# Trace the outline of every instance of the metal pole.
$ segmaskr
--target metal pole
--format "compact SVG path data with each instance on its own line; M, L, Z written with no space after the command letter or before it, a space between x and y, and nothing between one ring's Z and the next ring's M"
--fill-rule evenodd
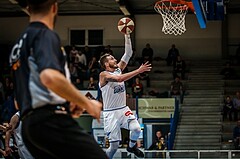
M232 157L232 153L230 149L228 152L228 159L231 159Z

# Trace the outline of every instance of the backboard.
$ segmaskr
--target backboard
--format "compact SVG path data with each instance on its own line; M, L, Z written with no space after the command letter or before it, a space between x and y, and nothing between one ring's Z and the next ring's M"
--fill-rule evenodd
M207 21L224 20L224 0L192 0L193 5L195 10L195 13L199 23L201 29L202 28L206 28L206 23Z

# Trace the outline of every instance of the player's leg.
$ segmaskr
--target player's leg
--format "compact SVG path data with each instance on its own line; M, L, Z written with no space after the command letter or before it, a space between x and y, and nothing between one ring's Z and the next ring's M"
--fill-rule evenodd
M144 153L140 150L138 148L136 143L138 138L139 138L140 132L141 134L141 129L140 125L136 119L133 119L135 120L131 120L129 123L130 137L130 139L129 144L127 148L127 151L133 153L138 157L144 157Z
M108 112L103 112L104 120L104 130L107 135L107 137L109 140L110 145L108 149L107 148L106 153L109 158L110 159L112 159L117 150L119 146L119 141L121 141L121 129L119 123L119 114L121 114L116 112L118 111L112 111Z
M138 139L141 132L141 128L139 122L135 119L136 120L131 120L129 123L130 137L129 136L130 140L129 143L129 147L133 147L136 143L137 139Z
M114 141L116 142L110 142L110 146L109 147L106 151L106 153L109 158L110 159L112 159L117 150L119 146L119 141Z

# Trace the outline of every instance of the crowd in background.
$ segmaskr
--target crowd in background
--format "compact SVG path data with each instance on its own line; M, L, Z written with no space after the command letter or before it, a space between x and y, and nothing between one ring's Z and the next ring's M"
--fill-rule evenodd
M101 55L105 53L114 54L112 50L110 44L105 47L90 48L86 46L82 48L75 46L66 46L65 49L72 82L79 90L98 90L98 74L102 71L98 61ZM163 98L175 96L180 96L180 102L183 103L183 99L186 91L182 82L181 81L187 79L186 72L187 74L186 63L184 59L183 59L175 45L173 43L170 49L165 58L160 58L162 60L166 60L166 66L172 67L172 82L169 83L169 89L164 92L159 92L154 90L150 91L148 95ZM0 121L2 125L9 122L11 118L17 111L14 105L13 99L14 83L11 74L10 68L7 61L8 57L6 57L7 53L5 55L2 59L1 66L0 73ZM127 82L127 87L130 87L131 92L127 92L129 96L134 98L137 97L141 98L146 94L145 87L155 87L151 85L151 76L147 73L142 73ZM224 105L222 110L223 114L223 119L226 120L227 119L231 121L238 121L239 117L240 109L240 92L237 90L235 95L226 95L226 98L224 100ZM149 43L147 43L145 48L142 49L142 53L137 55L134 47L133 50L133 55L129 62L129 66L136 66L147 61L151 63L155 60L159 61L159 58L154 56L154 51L151 47ZM232 66L231 62L227 62L219 74L223 75L223 79L238 79L237 72ZM0 150L4 150L4 138L1 136L4 135L4 131L1 132ZM146 86L141 82L146 81ZM123 71L127 72L128 68Z

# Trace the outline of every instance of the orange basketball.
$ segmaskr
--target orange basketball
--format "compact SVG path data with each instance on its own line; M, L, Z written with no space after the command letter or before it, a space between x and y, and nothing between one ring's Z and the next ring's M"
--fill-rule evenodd
M118 23L118 29L121 33L125 34L129 34L132 33L133 29L134 31L134 24L133 20L127 17L123 17L125 18L121 18Z

